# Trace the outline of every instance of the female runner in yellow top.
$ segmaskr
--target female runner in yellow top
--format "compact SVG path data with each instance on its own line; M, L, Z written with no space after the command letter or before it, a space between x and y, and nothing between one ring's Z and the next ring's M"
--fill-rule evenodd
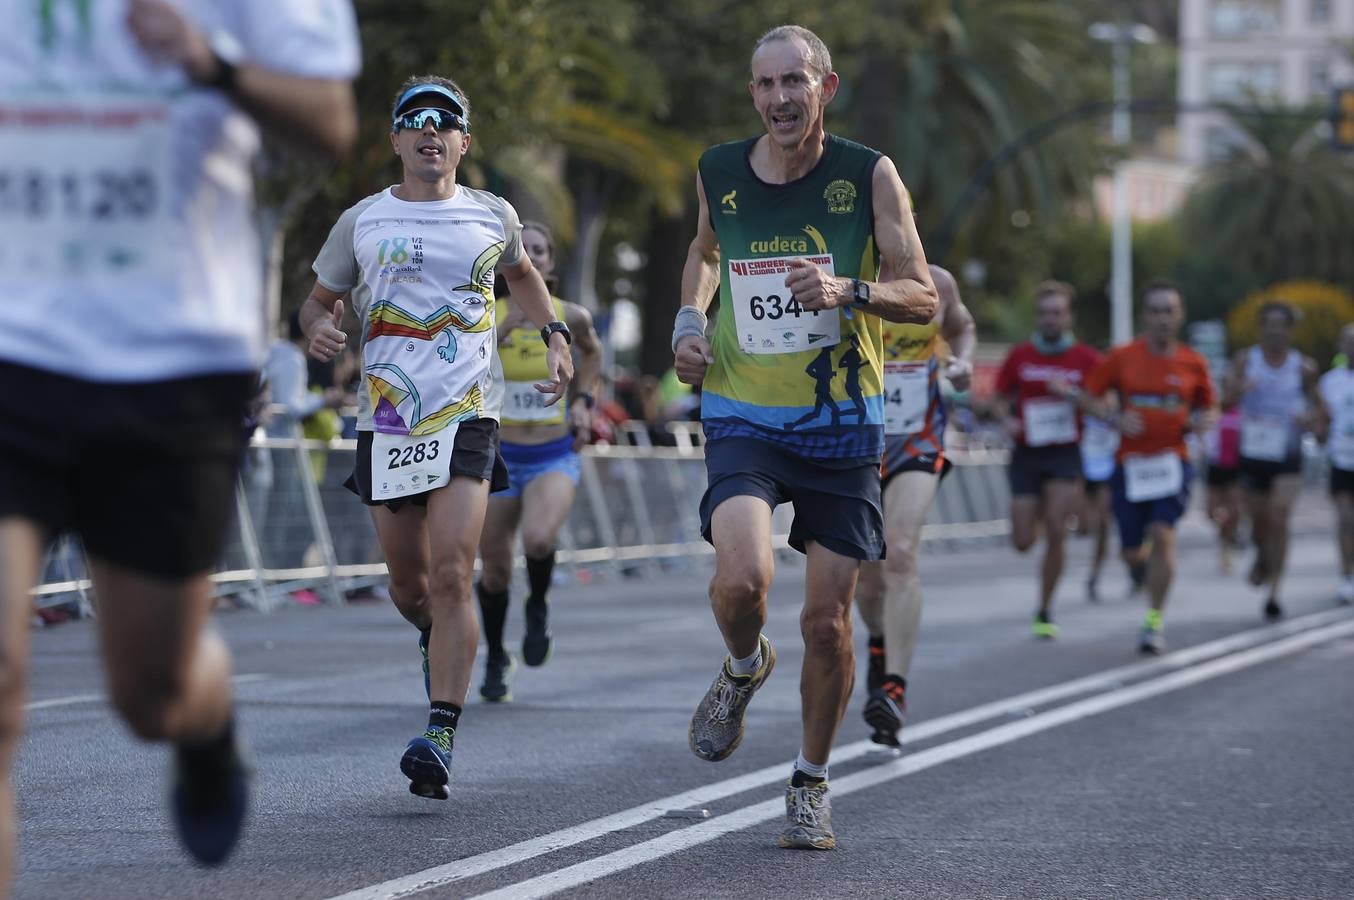
M506 391L500 418L501 453L509 469L510 489L491 496L480 545L482 573L477 587L488 654L480 697L487 702L510 702L510 681L516 664L502 644L513 564L514 540L520 523L529 585L525 608L526 627L521 656L529 667L545 664L551 651L547 598L554 566L557 536L571 509L580 473L577 449L587 442L591 427L592 393L601 369L601 345L587 309L552 296L558 318L569 326L578 356L575 392L566 412L564 404L545 406L533 384L546 377L545 347L534 324L506 296L496 302L498 345ZM553 291L555 264L553 238L546 225L524 221L523 247Z

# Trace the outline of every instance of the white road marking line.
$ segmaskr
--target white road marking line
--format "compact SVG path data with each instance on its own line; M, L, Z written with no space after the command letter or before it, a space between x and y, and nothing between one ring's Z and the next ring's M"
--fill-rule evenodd
M35 701L25 704L24 708L25 712L88 703L104 702L107 698L102 694L85 694ZM267 674L257 673L248 673L234 676L231 682L238 684L257 682L268 678Z
M838 779L832 782L832 796L840 797L1064 725L1180 689L1354 633L1354 621L1346 621L1226 656L1190 669L1171 673L1108 693L1078 701L1023 720L1006 724ZM475 900L534 900L617 873L783 815L784 800L776 799L745 807L700 824L689 826L602 856L476 896Z
M697 807L784 780L788 766L786 762L673 795L531 839L339 895L330 900L394 900L493 871L661 818L669 809ZM904 744L914 743L1005 715L1015 710L1042 705L1087 693L1121 688L1126 680L1170 671L1260 643L1275 636L1292 634L1350 618L1349 610L1330 610L1251 630L1177 651L1153 660L1137 662L989 703L906 727L901 737ZM833 748L831 762L841 764L879 750L879 745L863 740Z

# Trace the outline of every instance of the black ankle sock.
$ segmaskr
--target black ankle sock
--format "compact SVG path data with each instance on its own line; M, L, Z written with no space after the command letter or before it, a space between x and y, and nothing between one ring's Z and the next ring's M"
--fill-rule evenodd
M462 712L462 707L452 703L440 701L431 701L429 727L443 727L455 730L458 726L460 716Z
M810 776L799 770L795 769L792 774L791 785L796 788L801 787L810 786L822 783L826 779L819 777Z
M492 592L487 590L478 582L476 588L482 616L482 622L486 646L491 653L503 654L503 634L507 612L509 596L507 590Z
M540 602L544 601L551 585L552 575L556 559L555 551L551 550L548 555L540 558L526 557L526 566L530 591L529 600Z

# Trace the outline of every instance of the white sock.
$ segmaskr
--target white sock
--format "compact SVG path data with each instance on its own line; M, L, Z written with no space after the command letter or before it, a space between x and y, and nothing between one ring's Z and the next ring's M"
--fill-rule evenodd
M801 750L794 764L794 769L811 778L820 779L826 779L828 774L828 766L826 763L821 765L812 763L806 760L802 750Z
M729 665L729 669L732 674L738 676L744 676L754 674L759 668L762 662L759 639L758 645L758 649L749 657L742 659L737 659L730 657Z

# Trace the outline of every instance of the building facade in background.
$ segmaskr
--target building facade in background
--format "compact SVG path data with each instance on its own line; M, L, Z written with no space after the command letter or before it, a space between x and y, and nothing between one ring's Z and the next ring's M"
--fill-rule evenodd
M1246 104L1255 100L1289 106L1329 103L1332 87L1354 83L1354 64L1349 47L1354 40L1354 0L1181 0L1178 98L1185 106L1210 102ZM1187 165L1198 165L1224 156L1243 139L1224 113L1181 112L1178 123L1180 160Z

